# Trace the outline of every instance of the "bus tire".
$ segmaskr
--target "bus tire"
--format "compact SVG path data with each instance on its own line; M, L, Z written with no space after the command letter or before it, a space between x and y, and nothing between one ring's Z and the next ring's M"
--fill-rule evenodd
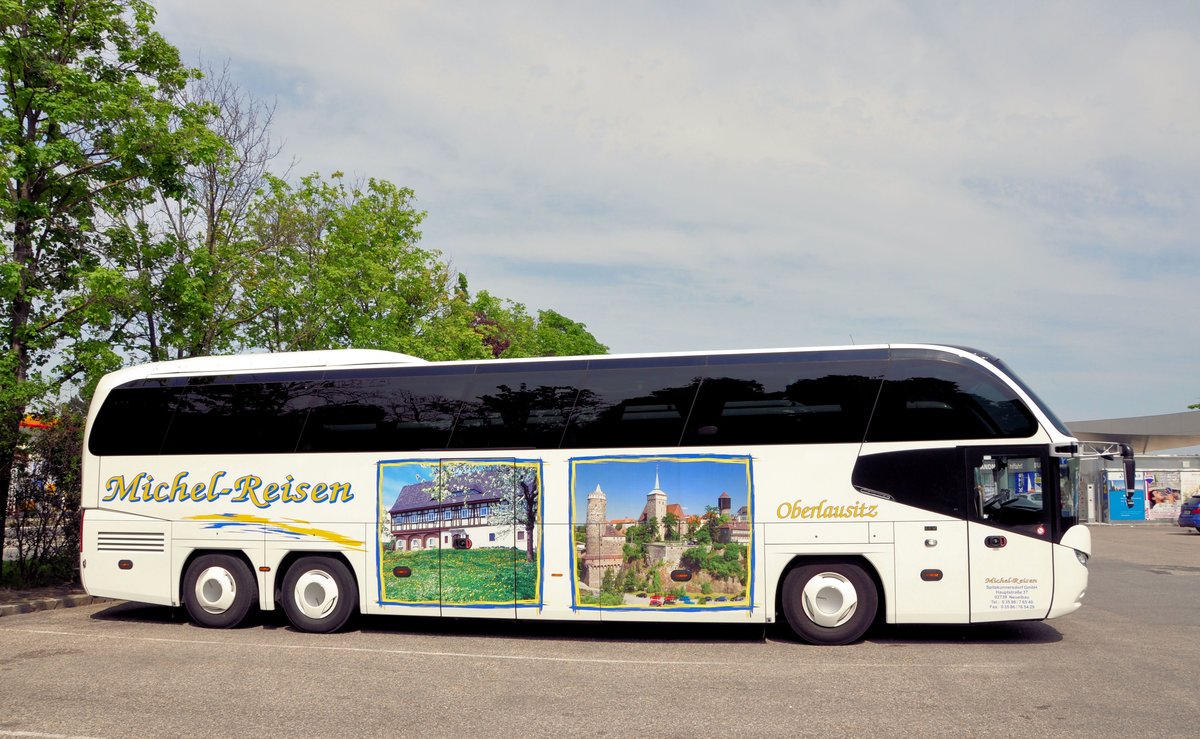
M298 630L313 633L330 633L342 628L356 609L357 589L354 578L345 564L336 558L321 556L307 556L296 561L288 570L283 583L282 606L291 624Z
M248 566L238 557L222 554L207 554L195 558L186 570L183 591L183 599L189 615L196 624L209 628L231 628L240 624L257 598L257 584Z
M848 562L826 562L798 566L787 573L782 588L782 607L789 626L803 640L816 645L837 645L848 644L861 638L874 621L878 605L878 593L873 580L859 565Z

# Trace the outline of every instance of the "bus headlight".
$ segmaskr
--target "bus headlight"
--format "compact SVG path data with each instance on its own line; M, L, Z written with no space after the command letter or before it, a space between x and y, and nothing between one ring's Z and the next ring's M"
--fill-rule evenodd
M1080 550L1074 550L1076 556L1081 565L1086 566L1089 558L1088 554Z

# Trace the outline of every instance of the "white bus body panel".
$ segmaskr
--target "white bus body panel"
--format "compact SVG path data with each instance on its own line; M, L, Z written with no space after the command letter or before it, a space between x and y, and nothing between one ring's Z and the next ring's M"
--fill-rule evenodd
M81 579L84 588L90 595L162 605L175 605L172 586L174 569L171 555L172 525L170 521L111 511L91 509L86 511L82 528Z
M1054 547L1054 597L1048 618L1054 618L1074 613L1081 605L1086 593L1089 581L1089 572L1087 566L1079 561L1077 550L1090 557L1091 550L1091 535L1086 526L1078 525L1068 530L1063 536L1061 544Z
M948 518L940 518L921 521L895 522L895 623L964 623L969 617L968 565L966 523Z
M1053 552L1057 547L1050 542L971 521L968 526L971 579L971 622L986 622L1045 619L1049 613L1054 593L1054 573ZM988 540L994 538L1004 540L1004 545L989 545Z

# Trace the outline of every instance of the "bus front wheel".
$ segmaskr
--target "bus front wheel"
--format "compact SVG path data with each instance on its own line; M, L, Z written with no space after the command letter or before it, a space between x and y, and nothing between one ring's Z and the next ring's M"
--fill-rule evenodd
M211 628L231 628L237 626L244 618L257 597L256 583L250 570L242 560L234 556L221 554L209 554L198 557L191 562L185 574L183 599L190 617L199 625Z
M782 590L782 607L789 625L800 638L813 644L824 645L842 645L855 641L863 636L874 620L878 604L878 594L872 578L858 565L848 562L826 562L799 566L790 571L784 579Z
M282 606L291 624L298 630L315 633L328 633L336 631L343 627L354 611L357 598L357 590L354 579L344 563L334 558L317 556L300 558L288 570L283 582Z

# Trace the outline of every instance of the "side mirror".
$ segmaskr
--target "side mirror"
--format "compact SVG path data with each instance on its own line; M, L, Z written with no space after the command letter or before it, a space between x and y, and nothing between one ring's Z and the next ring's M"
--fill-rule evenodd
M1127 491L1132 494L1136 487L1136 466L1132 448L1126 444L1121 444L1121 452L1124 469L1125 485Z

